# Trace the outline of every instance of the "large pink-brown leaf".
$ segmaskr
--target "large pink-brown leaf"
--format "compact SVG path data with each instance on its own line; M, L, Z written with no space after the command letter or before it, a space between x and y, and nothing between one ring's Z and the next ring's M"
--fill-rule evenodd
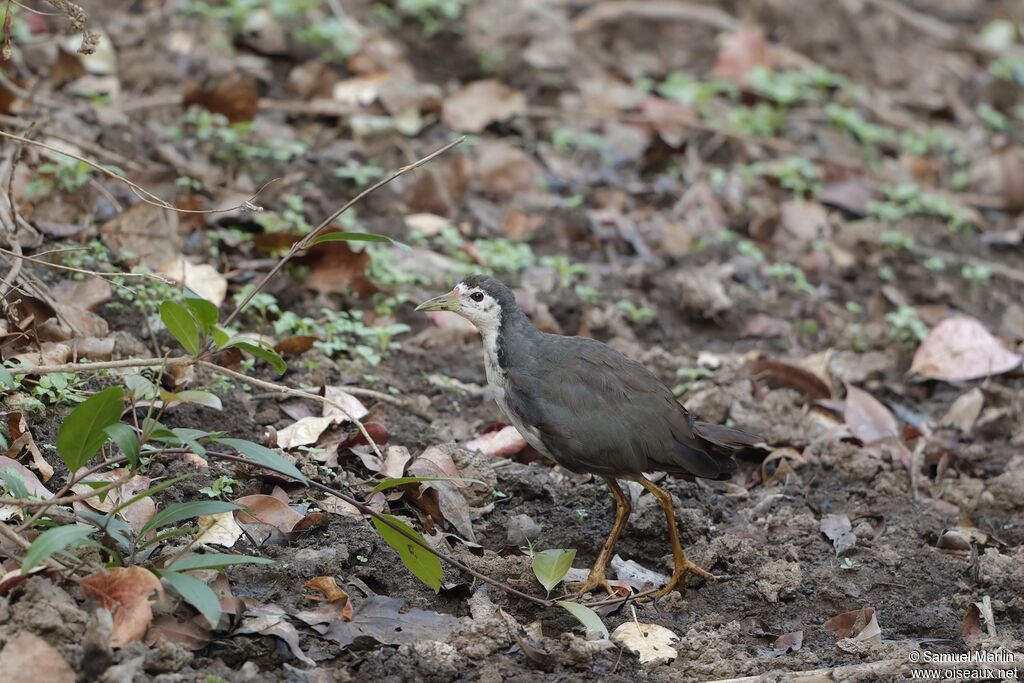
M910 371L928 378L952 382L972 380L1011 371L1021 364L1021 356L1003 347L995 337L976 319L963 315L947 318L938 324L919 347L914 356Z
M874 444L884 440L899 436L898 424L895 417L889 409L867 392L851 385L847 385L847 394L844 413L846 422L851 434L866 445Z
M152 573L144 568L134 567L114 568L93 574L84 578L80 585L84 598L93 597L104 607L111 611L113 616L113 629L111 633L111 646L122 647L141 638L145 633L153 618L151 596L162 594L163 590L160 580Z

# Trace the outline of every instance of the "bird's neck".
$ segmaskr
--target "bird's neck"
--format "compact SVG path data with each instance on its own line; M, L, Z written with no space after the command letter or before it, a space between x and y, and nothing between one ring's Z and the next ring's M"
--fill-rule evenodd
M522 353L529 357L532 343L543 334L536 329L525 315L517 309L501 316L500 322L496 325L482 327L480 331L489 372L504 372L510 362L521 362L526 359L511 359L513 353Z

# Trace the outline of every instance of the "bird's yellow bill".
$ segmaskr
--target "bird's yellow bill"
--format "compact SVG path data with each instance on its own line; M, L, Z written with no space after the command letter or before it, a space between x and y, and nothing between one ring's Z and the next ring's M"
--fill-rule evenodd
M451 292L430 299L422 303L416 307L415 311L448 311L457 312L460 310L459 293L458 288L454 288Z

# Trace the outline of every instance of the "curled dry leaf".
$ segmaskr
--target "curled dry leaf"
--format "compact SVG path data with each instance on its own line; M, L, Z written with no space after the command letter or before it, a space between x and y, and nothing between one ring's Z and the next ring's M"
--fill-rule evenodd
M180 255L175 258L162 264L158 268L158 272L178 284L182 284L196 294L219 307L224 301L227 291L227 279L215 268L208 264L193 264Z
M976 319L963 315L947 318L934 327L915 353L910 370L927 378L951 382L965 381L1008 372L1018 367L1022 360L1021 356L1004 348L994 336Z
M865 390L846 384L847 395L844 412L846 423L852 435L866 445L871 445L888 439L897 438L899 434L898 424L892 412Z
M342 589L337 584L336 580L331 576L318 576L308 581L305 585L308 588L318 591L324 595L323 599L329 603L333 603L333 607L344 621L352 621L353 606L349 595Z
M440 513L457 529L462 536L472 542L476 542L467 501L458 486L459 482L445 481L433 481L419 484L424 495L429 491L435 492ZM411 476L430 477L445 477L460 478L461 474L448 452L440 447L431 446L409 464L408 472Z
M865 608L844 613L835 616L824 623L823 627L840 639L851 638L858 641L866 641L877 645L881 645L881 632L876 617L875 609L870 606Z
M277 446L283 449L291 449L301 446L317 443L320 437L329 427L337 422L336 417L323 417L309 416L300 419L292 424L277 431Z
M830 514L821 519L820 530L832 543L837 557L851 552L856 546L857 536L853 531L851 522L846 514Z
M0 652L0 679L6 683L75 683L77 676L57 649L38 636L32 633L21 633L7 642Z
M262 523L273 527L285 533L290 532L298 522L302 520L303 516L274 496L262 494L255 494L239 498L233 502L245 508L235 513L239 522L245 524Z
M801 649L804 635L803 630L780 635L775 641L773 646L776 653L781 654L795 653Z
M81 503L75 503L75 509L81 509L87 507L100 512L107 513L148 488L152 482L151 478L134 475L120 486L110 491L100 500L99 496L89 498ZM146 496L121 509L117 514L122 518L137 532L156 514L156 504L151 496ZM89 476L87 481L95 483L115 482L130 472L125 467L105 472L99 472ZM86 494L94 490L93 486L82 483L71 488L75 494Z
M382 644L397 645L427 640L442 640L458 624L458 620L450 615L412 608L404 611L405 599L374 595L363 601L354 609L351 621L335 621L326 634L326 638L345 648L361 637L368 637Z
M956 399L939 423L952 426L964 434L970 434L984 406L984 395L980 387L976 387L961 395Z
M527 658L543 670L551 671L555 668L556 660L551 653L545 651L519 623L512 615L499 608L497 613L505 623L512 638Z
M153 618L151 596L163 594L162 582L151 572L139 566L113 568L87 576L81 582L80 586L84 597L94 597L100 605L111 611L113 618L113 629L111 635L111 646L122 647L141 638L145 633Z
M298 632L294 626L286 620L286 613L282 608L276 605L271 604L260 606L250 606L245 613L242 623L234 633L235 635L252 633L280 638L287 645L294 656L308 666L314 666L315 662L304 653L300 646Z
M986 595L981 601L972 603L968 606L962 625L962 638L969 644L977 642L984 634L995 637L996 633L994 616L990 597Z
M54 474L54 469L45 459L36 444L22 411L13 411L7 414L7 420L8 432L12 442L7 452L8 457L17 456L23 449L28 450L32 457L33 466L40 474L44 483L48 481Z
M320 393L325 398L341 406L349 415L345 414L337 408L328 404L323 404L322 416L327 417L334 417L341 421L352 419L360 420L368 415L369 411L360 400L340 387L327 385L323 387Z
M631 620L623 623L612 632L611 637L612 641L624 647L637 655L641 664L651 666L668 663L677 658L678 652L672 645L678 640L678 636L672 631L660 625L639 623Z
M831 397L831 389L818 377L813 373L805 369L783 362L765 358L754 360L750 365L751 370L763 378L766 383L773 388L786 387L795 389L803 393L810 399L827 399Z
M618 581L613 583L623 583L639 592L652 588L660 587L668 583L669 577L659 572L647 568L631 560L624 560L616 553L609 564L616 573Z

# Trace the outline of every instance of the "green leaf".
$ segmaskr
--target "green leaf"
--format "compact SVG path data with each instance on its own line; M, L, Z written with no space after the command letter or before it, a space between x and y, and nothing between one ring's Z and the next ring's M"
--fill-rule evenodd
M386 242L391 243L392 239L383 235L358 232L330 232L319 235L308 244L311 246L327 242L344 241Z
M105 430L109 426L119 422L123 408L124 390L121 386L113 386L98 392L77 406L68 416L60 428L57 439L57 449L69 471L74 472L86 463L111 437Z
M256 463L307 484L308 480L298 469L281 454L264 446L246 440L231 438L220 438L216 440L238 451Z
M0 364L0 384L4 388L16 388L18 384L15 380L13 376L6 367Z
M123 380L132 398L146 400L153 399L157 394L157 389L151 381L142 375L137 373L132 373L124 376Z
M185 390L178 392L160 391L161 400L167 403L172 403L176 402L197 404L217 410L222 410L223 406L220 398L211 392L203 390Z
M610 636L607 628L603 623L598 614L588 607L579 603L568 601L558 601L557 604L565 609L571 614L585 627L590 631L601 633L606 640Z
M215 627L220 619L221 611L219 598L207 584L191 576L173 571L164 570L159 573L160 577L186 601L194 607L209 621L211 626Z
M221 350L232 338L231 332L217 325L212 331L212 336L214 343L216 349Z
M0 473L0 481L4 482L14 498L21 499L27 499L29 495L24 479L20 473L12 467L9 467Z
M144 417L142 424L142 429L143 435L146 440L153 439L167 439L169 438L177 440L177 437L165 426L157 420L150 417Z
M150 532L193 517L219 514L240 508L237 504L220 501L190 501L170 504L156 514L144 524L140 531L139 535L144 536Z
M101 532L106 534L113 539L124 548L128 548L132 545L129 537L134 534L132 528L124 521L115 517L113 512L105 514L100 513L89 510L83 510L76 513L79 518L94 526Z
M551 549L533 553L531 562L533 571L536 577L549 593L556 585L562 581L572 566L576 553L576 549Z
M232 554L212 553L192 555L178 559L168 566L167 570L179 572L200 569L218 569L228 566L244 564L274 564L274 560L267 558Z
M37 537L26 551L21 567L22 575L27 574L32 568L52 555L69 547L82 544L95 529L82 525L64 525L46 530Z
M379 483L371 489L371 494L391 488L407 484L437 481L453 481L468 482L486 485L484 481L459 477L440 477L418 476L408 476L404 477L387 479Z
M191 312L183 305L177 302L168 300L162 303L159 310L160 316L168 330L189 354L197 355L200 349L199 336L199 327Z
M440 589L441 582L443 575L443 569L437 557L418 545L401 533L374 517L372 521L377 531L390 546L397 551L404 565L419 579L437 593ZM383 515L386 519L397 526L410 536L423 540L422 536L400 519L392 515Z
M216 326L219 319L219 312L217 307L210 301L200 298L189 297L185 299L185 303L194 318L198 323L201 330L206 334L210 334Z
M134 467L138 466L140 445L136 432L131 426L120 422L118 422L103 428L106 433L128 459L130 466Z
M271 365L274 370L279 374L283 374L287 369L287 365L283 358L275 351L268 346L264 346L251 340L247 340L243 338L233 338L226 343L223 348L237 348L247 352Z
M199 441L199 439L209 437L209 433L204 431L187 428L174 428L170 431L178 438L182 445L188 446L195 454L205 458L206 452L205 448Z
M167 479L151 487L139 492L125 501L119 503L111 512L115 514L144 498L150 497L158 493L171 487L184 480L195 476L195 473L188 473Z

